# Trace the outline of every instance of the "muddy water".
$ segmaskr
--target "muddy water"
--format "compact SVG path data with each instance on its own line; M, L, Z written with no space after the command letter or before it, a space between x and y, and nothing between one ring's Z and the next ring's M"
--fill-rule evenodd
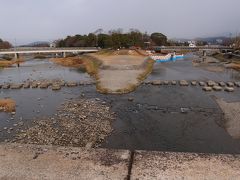
M28 80L36 80L47 79L51 80L56 79L62 79L68 81L74 81L89 80L90 78L88 74L77 69L73 68L68 68L57 65L47 59L43 60L32 59L20 64L20 68L15 67L0 69L0 83L8 82L19 83L17 82L22 82Z
M18 129L23 129L32 124L33 120L47 116L54 116L57 108L64 101L81 97L81 94L85 94L85 98L99 98L107 102L116 113L117 119L112 123L114 130L102 145L102 147L110 148L131 149L138 149L168 151L199 152L224 153L240 153L240 140L234 140L227 132L224 128L224 123L223 114L213 98L223 98L228 101L240 101L240 87L234 93L218 92L207 93L202 91L200 87L161 86L143 85L138 88L135 92L124 95L105 95L97 93L94 86L89 86L80 86L73 88L64 87L61 91L55 92L49 89L40 89L0 90L0 98L7 97L13 98L17 103L17 109L15 117L5 113L0 113L0 141L12 138ZM12 125L21 121L25 123L23 127L15 127ZM162 79L165 76L151 74L152 78ZM77 73L78 78L85 78L84 73ZM3 127L13 127L9 134ZM64 67L64 71L70 71L70 69ZM128 100L129 97L133 98L133 102ZM176 61L182 65L180 62L186 63L185 61ZM56 71L63 72L56 67ZM224 77L229 78L226 74ZM47 71L43 67L43 71ZM172 64L173 68L176 65Z
M223 72L212 72L204 69L200 67L195 67L192 65L192 61L191 56L183 59L179 59L179 60L172 62L174 61L163 63L155 63L152 74L146 79L149 80L159 79L166 80L183 80L181 79L190 80L205 80L224 81L239 81L240 79L240 73L237 71L230 69L226 69L225 68Z

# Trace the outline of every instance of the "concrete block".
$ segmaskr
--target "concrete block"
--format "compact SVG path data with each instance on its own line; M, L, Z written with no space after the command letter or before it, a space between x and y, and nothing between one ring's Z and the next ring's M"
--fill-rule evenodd
M200 86L205 86L207 84L205 82L201 81L199 83Z
M234 83L232 82L227 82L227 86L230 87L234 87Z
M96 149L77 148L67 147L43 146L30 145L10 144L2 144L0 147L0 179L54 179L58 180L73 179L126 179L128 174L128 166L130 159L130 152L127 150L118 150Z
M225 91L229 92L233 92L234 90L234 88L232 87L227 87L226 86Z
M131 179L139 179L143 180L154 179L192 179L196 180L211 179L225 180L226 179L240 179L240 155L226 155L204 154L188 153L166 152L155 152L137 151L134 156L134 159L132 168Z
M221 91L222 89L222 87L220 86L215 85L214 87L213 85L213 90L217 91Z
M194 86L198 85L197 84L197 82L195 81L191 81L191 85Z
M208 86L206 86L202 88L204 91L212 91L212 87Z
M224 87L226 86L225 82L221 81L220 83L219 81L219 86Z
M189 84L186 80L182 80L178 83L182 86L188 86Z

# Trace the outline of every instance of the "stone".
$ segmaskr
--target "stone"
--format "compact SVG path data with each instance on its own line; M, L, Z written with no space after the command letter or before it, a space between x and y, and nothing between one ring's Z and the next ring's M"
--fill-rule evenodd
M225 82L221 81L220 83L219 81L219 85L222 87L225 87L226 86Z
M217 83L211 80L210 79L207 83L208 86L212 87L216 85L217 85Z
M30 83L24 83L23 86L24 89L26 89L30 88Z
M232 82L227 82L227 86L230 87L234 87L234 83Z
M10 87L10 89L21 89L22 88L22 84L11 84Z
M168 85L169 83L170 82L166 80L163 82L164 85Z
M234 90L234 88L232 87L227 87L226 86L225 91L229 92L233 92Z
M77 85L77 83L75 82L67 82L66 85L68 87L76 87Z
M195 81L191 81L191 85L194 86L198 85L197 84L197 82Z
M189 84L186 80L182 80L179 82L181 86L188 86Z
M199 83L200 86L205 86L206 85L205 82L201 81Z
M41 83L39 86L39 88L44 89L48 88L49 84L47 83Z
M172 85L176 85L178 83L174 80L172 81L171 82Z
M217 85L215 85L214 87L213 85L213 90L217 91L221 91L222 89L222 87Z
M153 82L152 80L152 85L162 85L162 81L160 80L154 80Z
M35 82L31 84L31 87L34 88L38 88L38 83Z
M55 91L62 89L61 88L61 86L59 85L52 85L52 90Z
M128 101L133 101L135 99L131 97L130 98L129 96Z
M212 87L208 86L204 86L202 89L205 91L212 91Z
M2 89L9 89L10 88L10 84L4 84L2 87Z
M237 87L240 87L240 82L235 82L235 86Z

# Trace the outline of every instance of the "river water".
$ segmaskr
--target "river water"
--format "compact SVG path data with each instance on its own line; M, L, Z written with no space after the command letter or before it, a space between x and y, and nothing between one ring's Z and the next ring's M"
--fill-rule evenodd
M15 132L14 124L20 121L24 122L23 128L31 127L32 121L39 118L53 116L56 112L57 107L61 105L64 101L77 98L81 98L81 94L85 94L85 98L99 98L108 103L113 111L116 112L116 119L112 124L114 129L112 133L102 145L102 147L111 148L168 151L193 152L222 153L240 154L240 140L234 139L230 136L224 128L224 121L223 114L213 98L222 98L228 101L240 101L240 89L236 89L234 93L218 92L205 93L198 85L197 87L163 86L142 85L134 92L123 95L106 95L97 93L94 85L89 85L70 88L64 87L60 91L54 92L50 89L34 89L6 90L0 89L0 98L10 97L15 100L17 104L16 113L14 117L10 114L4 113L0 113L0 141L4 141L13 137ZM1 82L20 82L29 78L38 80L41 79L54 79L59 78L72 81L91 80L91 77L85 73L76 69L63 67L53 64L47 60L32 60L23 65L19 68L13 68L0 70ZM195 68L191 67L191 62L185 59L163 64L156 64L153 72L147 79L165 79L169 80L192 79L200 79L216 77L222 80L230 80L236 78L231 76L231 71L224 72L221 78L213 73L201 69L196 72L190 73ZM14 127L11 132L4 131L4 127ZM133 101L128 101L129 97L133 98ZM161 71L165 68L165 72ZM186 112L182 112L184 108Z

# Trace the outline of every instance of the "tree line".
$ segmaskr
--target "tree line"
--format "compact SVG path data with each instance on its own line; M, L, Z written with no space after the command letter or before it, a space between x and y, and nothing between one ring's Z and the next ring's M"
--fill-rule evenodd
M12 45L7 41L3 41L1 38L0 40L0 49L8 49L12 47Z
M59 47L92 47L111 48L128 48L133 46L138 47L144 47L154 45L158 46L167 45L167 38L168 37L161 33L156 32L150 35L146 33L143 33L138 30L132 29L129 32L125 33L120 29L116 30L112 30L107 33L103 33L102 29L97 31L93 33L89 33L88 35L82 35L68 36L64 39L59 40L56 42L56 46Z

